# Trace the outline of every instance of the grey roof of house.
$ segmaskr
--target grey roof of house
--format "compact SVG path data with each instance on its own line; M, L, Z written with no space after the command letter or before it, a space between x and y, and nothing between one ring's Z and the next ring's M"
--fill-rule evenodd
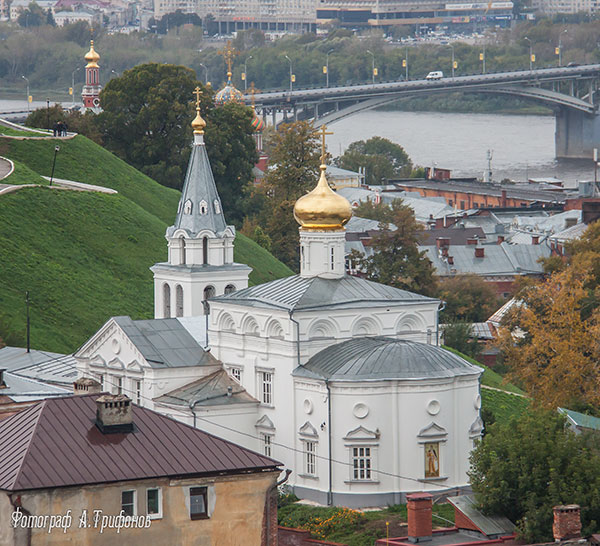
M69 389L47 384L47 383L18 375L12 372L4 372L3 376L6 386L0 389L0 395L7 396L11 398L14 402L19 402L43 399L55 396L65 396L73 394L73 388Z
M459 246L450 246L448 251L455 261L451 266L440 254L436 246L419 246L419 250L424 251L433 264L438 275L445 276L454 274L471 273L479 275L505 275L538 274L543 273L543 265L537 262L540 258L550 256L551 250L546 244L534 245L511 245L504 243L484 245L484 258L475 257L475 245Z
M591 430L600 431L600 418L595 417L590 415L583 414L575 411L563 408L558 408L559 412L567 416L567 417L575 426Z
M480 240L485 241L487 238L485 233L480 227L470 228L453 227L446 228L436 228L422 231L420 235L420 241L422 245L437 245L437 238L446 238L450 239L450 245L467 245L467 239L476 237Z
M325 279L318 277L304 278L299 275L295 275L237 291L230 294L216 297L210 301L236 303L244 305L279 308L287 310L306 310L339 307L351 308L364 307L366 302L370 306L383 306L395 303L407 303L434 302L439 300L356 277L347 275L338 279Z
M166 319L134 320L127 316L114 317L114 321L120 326L127 336L144 357L150 366L154 368L169 368L218 365L218 361L200 345L182 324L175 318Z
M73 382L77 377L76 362L73 355L68 355L32 349L28 353L25 348L7 346L0 350L0 368L4 368L21 376L39 380L44 382L62 385L67 385L71 386Z
M360 173L331 165L327 165L326 174L328 178L331 177L332 179L339 178L346 178L353 177L358 178L361 176Z
M336 193L346 198L350 203L363 201L373 197L374 196L374 192L368 189L360 187L344 187L336 190Z
M549 237L552 240L562 243L572 241L580 238L584 234L588 227L588 225L583 223L579 223L564 230L554 234Z
M345 226L346 233L361 233L366 232L372 230L378 230L380 222L376 220L369 219L356 216L353 215ZM390 226L390 229L395 229L395 227Z
M504 516L487 516L482 514L477 508L477 504L473 495L461 495L459 496L448 497L448 501L467 517L470 521L476 525L483 534L490 538L501 536L505 536L513 534L515 530L515 525Z
M193 477L238 474L280 470L280 463L272 459L145 408L132 404L134 430L130 432L105 434L95 425L98 394L46 399L0 422L0 490L17 491L120 482L131 480L154 479L160 477Z
M216 186L204 143L199 144L194 142L185 178L177 215L173 226L168 229L168 235L178 229L185 229L190 237L194 237L203 230L209 230L215 233L220 233L227 229L220 198ZM200 201L205 201L207 205L206 213L202 214L200 208ZM191 213L185 213L187 201L191 202ZM214 205L218 203L218 210Z
M195 402L194 406L219 406L235 404L243 404L252 403L259 404L259 401L253 397L236 381L230 377L226 370L221 369L205 377L176 389L154 399L154 402L189 407L190 402Z
M430 378L448 378L466 375L481 374L483 369L468 362L454 353L433 345L386 337L364 337L352 339L327 347L312 357L305 365L297 366L292 375L322 379L350 381L379 380L416 380Z

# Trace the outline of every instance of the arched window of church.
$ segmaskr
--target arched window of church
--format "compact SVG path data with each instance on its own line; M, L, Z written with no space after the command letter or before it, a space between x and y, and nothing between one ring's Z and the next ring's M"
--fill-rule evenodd
M184 214L189 215L192 213L192 209L193 205L191 200L187 199L184 205L184 211L183 209Z
M180 237L180 264L186 264L186 248L184 236Z
M204 292L204 300L207 300L215 296L216 292L214 286L210 285L205 287Z
M171 318L171 290L169 284L165 283L163 286L163 314L164 318Z
M202 215L206 215L208 212L208 205L206 201L205 200L201 200L199 204L200 210L200 214Z
M177 285L176 288L176 317L182 317L183 315L183 289L181 285Z
M203 264L208 264L208 237L203 237L202 247L203 257Z
M225 295L232 293L236 290L236 287L232 284L230 284L226 286L224 292Z

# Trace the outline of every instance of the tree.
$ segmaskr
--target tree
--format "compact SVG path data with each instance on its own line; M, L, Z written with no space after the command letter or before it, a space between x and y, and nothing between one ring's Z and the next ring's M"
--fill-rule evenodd
M478 502L485 513L505 516L517 524L520 536L529 543L552 541L553 505L576 503L580 505L584 537L597 529L597 520L600 508L600 436L589 434L576 435L567 426L564 417L554 411L537 411L525 413L506 424L496 423L489 428L486 435L471 454L470 480Z
M336 160L336 164L342 168L357 171L363 166L366 170L366 183L370 185L384 184L387 179L410 176L412 169L412 162L401 146L381 137L373 137L366 141L358 141L351 143L345 153Z
M361 260L360 266L370 280L427 295L435 295L436 287L433 265L423 251L418 250L418 235L422 228L416 221L413 210L399 200L394 200L392 204L392 219L396 229L391 231L388 226L382 225L381 231L373 237L371 244L373 251L372 255Z
M471 323L459 322L452 322L448 324L445 324L443 329L444 345L451 347L463 353L476 359L482 349L477 340L472 338L472 327Z
M440 280L439 289L437 296L447 303L441 317L445 321L483 322L497 310L500 305L501 301L493 287L479 276L472 274L464 274Z
M310 190L316 185L320 154L318 138L311 124L303 121L283 125L278 132L272 135L270 162L272 166L268 171L264 179L264 190L267 196L266 203L261 215L261 224L265 226L265 231L270 238L272 251L276 257L293 269L298 270L298 226L293 217L293 208L296 200Z
M35 27L43 25L46 21L46 15L41 7L35 2L31 2L26 10L22 10L17 19L17 23L22 27L28 28L31 27Z
M559 406L578 408L600 406L600 370L597 365L600 360L600 346L594 341L600 337L600 310L597 306L597 289L591 291L586 287L592 282L594 269L597 265L593 257L587 256L563 271L552 274L547 280L537 284L526 286L518 294L521 305L514 308L507 318L499 339L505 362L514 378L522 383L537 404L551 408Z
M98 126L105 146L129 163L165 186L181 189L190 153L192 135L191 122L194 116L193 91L198 85L201 89L200 103L202 114L207 121L206 146L228 221L241 224L242 216L242 200L251 181L251 170L257 158L251 125L252 115L250 109L237 105L227 105L215 110L212 101L212 92L196 81L194 72L186 67L154 63L137 66L124 72L122 76L111 79L101 93L102 113L98 115Z
M383 202L375 203L369 200L358 203L360 204L353 210L353 215L359 217L366 218L389 224L392 223L393 213L392 208L387 204Z
M52 11L49 7L46 12L46 24L55 27L56 25L53 15Z
M204 18L202 22L204 32L210 36L216 35L219 31L219 23L216 22L214 15L208 13Z

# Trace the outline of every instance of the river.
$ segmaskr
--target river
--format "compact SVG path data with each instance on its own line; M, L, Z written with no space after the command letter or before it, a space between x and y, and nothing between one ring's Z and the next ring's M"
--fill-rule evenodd
M551 116L385 111L370 111L360 113L332 124L329 128L335 133L328 138L329 150L336 157L352 142L378 136L384 137L403 146L415 165L434 166L451 169L454 176L472 176L481 177L487 166L487 151L492 149L492 163L493 179L498 181L507 178L517 181L538 177L555 177L564 181L566 186L575 186L578 180L591 180L594 176L593 162L586 160L554 160L554 144L555 122Z
M517 181L538 177L555 177L564 181L566 186L574 187L579 180L590 180L594 178L593 161L579 160L567 160L555 161L554 156L554 143L555 121L551 116L385 111L368 111L351 116L331 125L334 134L328 138L329 151L336 157L353 141L365 140L373 136L382 136L403 146L416 166L435 166L451 169L454 176L481 177L487 166L487 151L492 150L492 163L493 179L498 181L507 178ZM0 100L0 111L26 109L26 101ZM45 102L35 102L32 106L36 108L45 107Z

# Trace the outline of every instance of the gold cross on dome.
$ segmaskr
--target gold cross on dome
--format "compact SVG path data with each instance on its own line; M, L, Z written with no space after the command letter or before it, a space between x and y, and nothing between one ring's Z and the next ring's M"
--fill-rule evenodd
M221 55L223 55L228 68L228 77L230 78L232 74L232 69L233 59L235 55L239 55L239 53L232 45L231 40L228 40L224 49L218 52Z
M199 109L200 107L200 97L201 91L200 87L197 86L194 91L194 93L196 96L196 109Z
M253 108L255 105L255 95L256 93L260 93L260 90L256 88L254 82L250 82L250 88L248 92L251 96L251 104Z
M326 135L332 135L335 133L326 131L327 127L326 125L322 125L320 129L316 131L316 134L320 135L321 139L321 157L320 155L321 164L325 164L326 156L327 152L326 151Z

